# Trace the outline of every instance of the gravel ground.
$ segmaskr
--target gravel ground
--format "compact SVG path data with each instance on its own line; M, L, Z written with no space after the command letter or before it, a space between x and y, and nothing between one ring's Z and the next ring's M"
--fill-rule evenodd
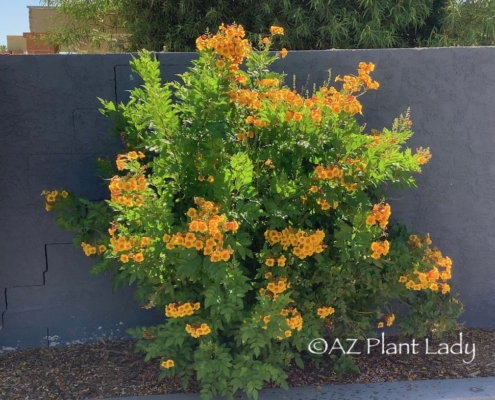
M157 382L159 371L157 360L144 362L144 353L134 353L134 341L101 341L96 343L54 348L28 349L0 354L0 398L8 400L80 399L133 396L184 392L179 379L167 379ZM459 342L461 332L463 343L463 354L426 354L426 339L417 339L416 354L382 354L381 345L373 347L369 353L365 343L358 343L355 350L363 353L354 357L361 372L356 375L347 375L339 379L332 369L332 363L328 355L322 355L322 362L318 369L308 365L303 371L294 365L289 372L289 386L320 386L324 384L340 384L433 379L451 379L495 376L495 330L463 328L458 333L457 337L429 342L429 353L438 351L441 342L451 345ZM386 343L413 343L411 338L399 340L395 337L386 337ZM472 360L472 354L466 354L466 343L470 353L474 343L476 351L474 359L470 364L462 362ZM186 392L199 392L199 386L193 381Z

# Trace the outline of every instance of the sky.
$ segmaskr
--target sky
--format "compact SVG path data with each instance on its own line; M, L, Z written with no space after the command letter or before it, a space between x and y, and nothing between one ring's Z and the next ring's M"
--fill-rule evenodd
M0 45L7 45L6 35L21 35L25 32L29 32L29 15L27 6L40 6L40 0L0 0Z

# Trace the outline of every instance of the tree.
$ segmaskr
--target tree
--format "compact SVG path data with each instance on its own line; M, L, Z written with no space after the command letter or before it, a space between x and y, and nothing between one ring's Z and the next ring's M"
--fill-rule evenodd
M7 46L5 45L0 45L0 51L6 51L7 50Z
M495 44L495 0L449 0L444 13L441 35L432 36L431 44L438 46L452 45L457 46L489 46Z
M283 1L275 0L181 0L177 1L167 0L41 0L43 5L57 7L58 22L45 38L51 44L74 50L83 44L96 48L106 45L111 51L136 51L143 48L155 51L195 51L195 39L208 29L214 30L222 23L236 22L244 26L252 41L257 40L258 34L266 32L270 24L275 23L286 28L289 34L274 44L276 48L286 47L293 50L313 50L335 48L381 48L477 45L495 45L495 0L287 0ZM120 31L128 32L127 36L114 35Z
M285 27L290 34L279 43L280 47L284 46L293 49L357 48L402 47L406 44L403 33L419 26L424 26L432 8L432 0L413 0L408 8L397 6L394 0L364 0L354 1L340 0L328 3L322 0L303 1L299 0L282 2L274 0L265 0L260 3L249 0L208 0L200 2L188 0L175 1L165 0L97 0L89 2L82 0L44 0L46 5L57 7L60 16L67 16L66 23L62 24L60 29L52 31L48 38L55 44L73 46L79 42L90 43L96 47L103 42L111 43L122 50L136 50L142 47L159 52L164 48L171 51L192 51L195 47L193 41L207 29L215 29L223 22L235 21L244 26L251 35L267 31L270 24L275 23ZM131 34L129 43L110 42L109 33L116 28L123 28ZM109 25L107 15L112 15Z
M286 47L293 50L313 50L335 48L376 48L495 44L495 0L309 0L255 0L175 0L42 0L46 6L56 6L61 24L47 35L46 39L51 43L67 48L76 48L82 42L96 48L106 43L114 51L134 51L144 48L155 51L195 51L195 39L208 29L214 30L222 23L236 22L244 26L253 42L258 34L266 32L271 24L275 23L286 28L288 35L275 43L275 48ZM127 31L128 37L115 37L118 29Z

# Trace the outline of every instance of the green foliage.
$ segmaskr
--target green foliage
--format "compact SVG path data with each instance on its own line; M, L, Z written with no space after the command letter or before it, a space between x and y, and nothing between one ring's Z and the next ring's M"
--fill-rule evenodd
M256 42L260 33L266 32L271 24L282 26L288 31L288 35L276 41L272 47L279 49L285 47L294 50L314 50L336 48L376 48L466 45L493 45L495 41L495 27L494 22L495 4L494 0L413 0L405 2L393 0L313 0L309 1L293 0L288 1L266 0L260 3L252 0L229 1L223 0L209 0L200 2L161 0L95 0L90 2L83 0L43 0L44 5L59 7L59 27L52 29L47 37L49 42L63 47L76 48L80 42L97 47L105 43L114 51L136 51L144 48L155 51L194 51L196 38L208 29L215 29L224 21L235 21L245 27L252 42ZM118 30L128 32L131 36L119 37L111 33Z
M238 388L254 398L267 380L287 387L287 370L293 362L302 369L307 362L319 360L306 351L311 340L326 335L343 340L347 338L361 339L374 335L378 326L396 324L403 332L417 336L452 331L463 306L450 294L451 260L432 247L430 237L411 235L404 226L387 223L391 212L382 186L415 187L414 176L431 157L427 149L414 153L405 145L413 133L408 111L394 121L392 128L366 134L354 116L362 111L357 96L379 86L370 76L375 65L360 62L357 76L344 75L342 89L338 90L327 83L303 97L283 85L284 76L270 71L270 64L280 56L269 54L269 43L260 43L261 51L255 53L244 39L242 26L226 27L216 35L198 39L199 56L181 77L182 82L160 83L159 62L144 50L131 63L132 69L141 76L145 84L132 90L129 103L117 105L102 99L102 113L117 120L117 130L130 150L118 156L115 169L100 160L102 177L114 174L109 181L110 201L96 205L64 192L46 192L47 208L55 210L64 221L63 227L76 230L75 245L81 245L87 255L100 258L93 271L111 270L116 275L116 285L137 282L136 299L148 308L156 307L168 317L163 325L129 330L139 340L136 349L146 351L146 360L159 359L162 378L178 375L185 386L194 377L200 381L203 400L219 394L232 398ZM339 374L358 371L350 356L333 357L334 367ZM408 309L404 312L393 305L399 302ZM246 72L238 70L246 57Z

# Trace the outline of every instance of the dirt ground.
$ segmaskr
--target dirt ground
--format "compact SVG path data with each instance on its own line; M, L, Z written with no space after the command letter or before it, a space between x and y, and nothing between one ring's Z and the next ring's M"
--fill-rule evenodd
M179 379L165 379L158 382L159 369L157 360L144 361L144 353L134 353L134 341L101 341L96 343L54 348L28 349L0 354L0 398L9 400L80 399L133 396L184 392ZM405 353L409 342L409 354L383 354L381 344L368 349L366 343L358 343L356 349L362 353L355 356L360 373L356 375L347 375L339 379L332 369L332 363L328 355L322 355L322 364L317 368L307 365L303 371L294 365L289 372L289 386L320 386L326 384L340 384L434 379L451 379L495 376L495 330L464 328L459 331L462 335L463 345L462 354L427 354L425 339L417 339L414 347L412 340L387 337L385 350L394 353L393 344L403 343L401 350ZM454 338L428 342L428 352L435 353L441 348L441 343L446 343L450 346L459 342L460 335ZM186 392L199 392L199 385L193 381ZM475 347L475 356L472 362L467 364L473 357L473 343ZM457 346L450 351L460 351Z

